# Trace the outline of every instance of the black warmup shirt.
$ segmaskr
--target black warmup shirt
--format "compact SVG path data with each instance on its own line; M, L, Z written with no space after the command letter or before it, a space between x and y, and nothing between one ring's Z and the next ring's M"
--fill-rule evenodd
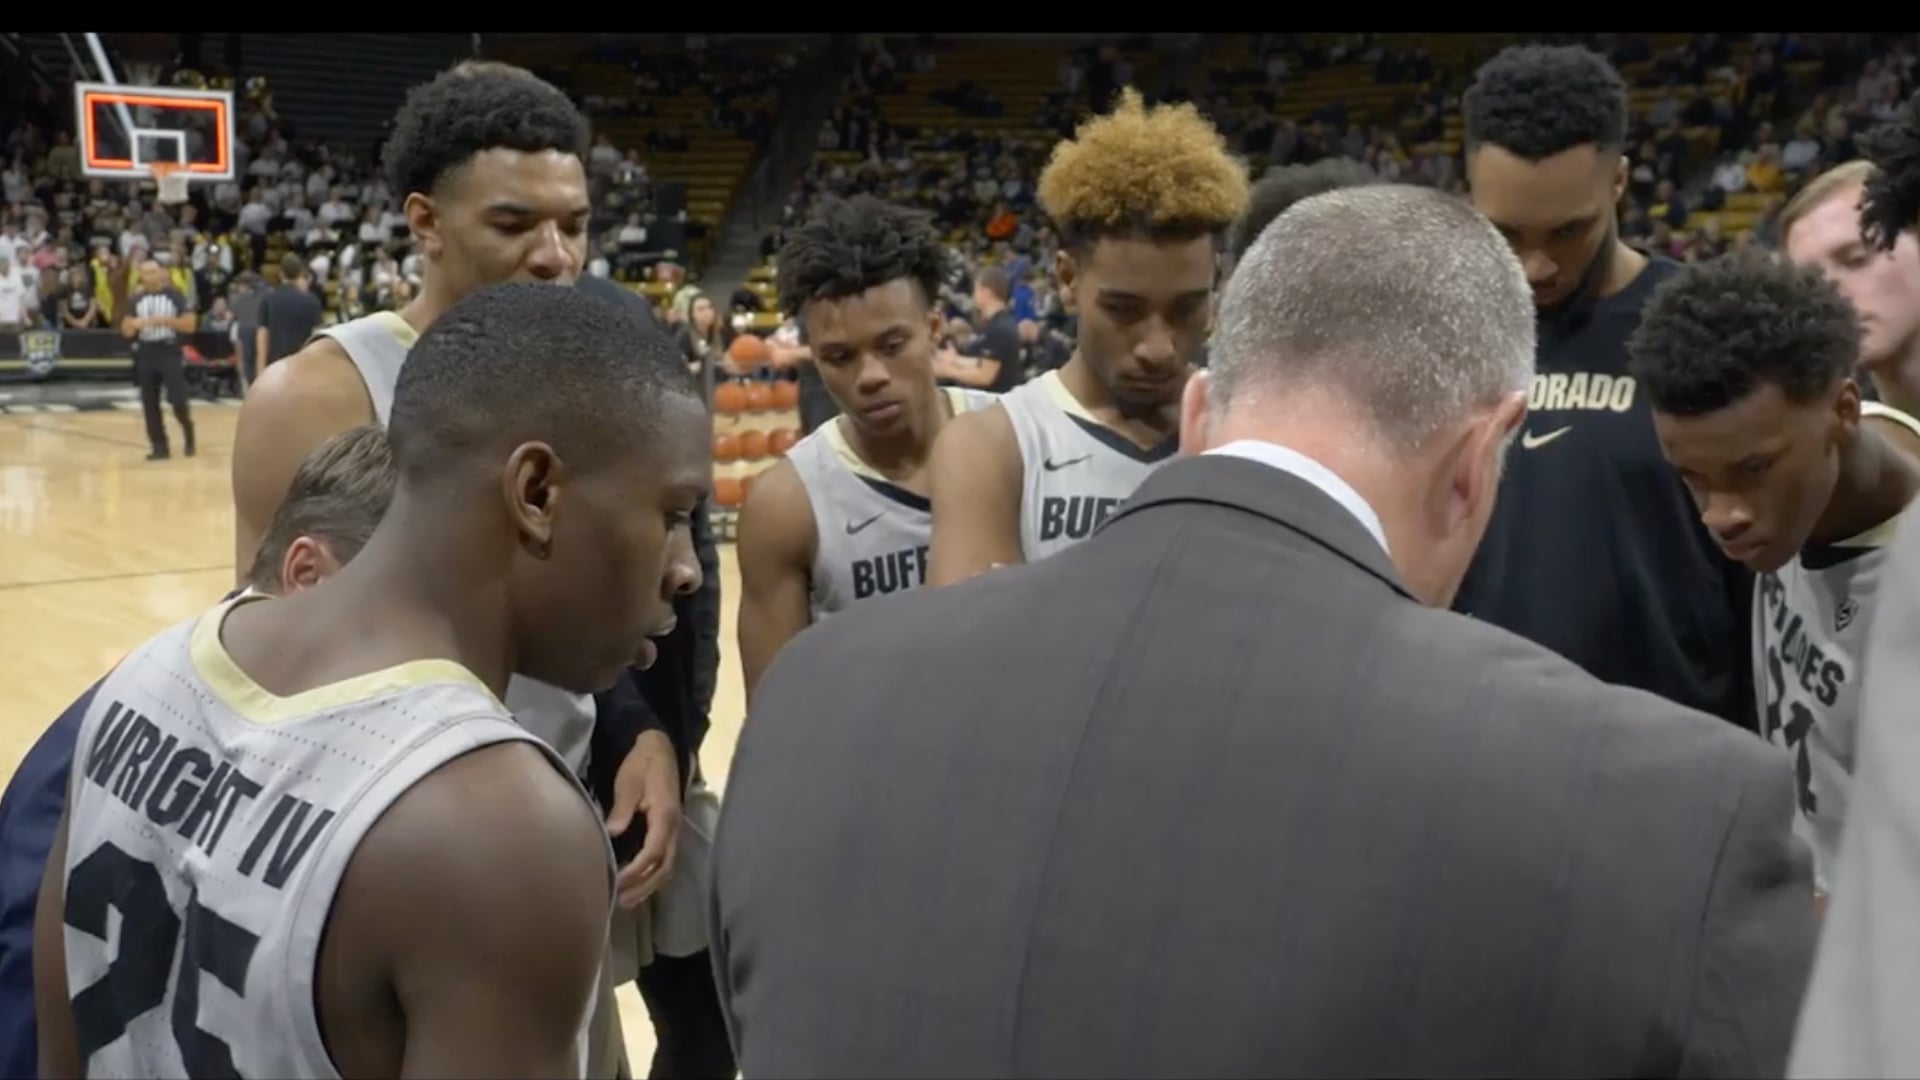
M1627 342L1653 289L1680 267L1656 258L1626 290L1597 302L1584 320L1572 326L1541 319L1537 368L1523 431L1511 451L1492 521L1454 607L1547 646L1608 683L1639 687L1750 729L1755 727L1750 671L1750 573L1719 553L1676 472L1660 452L1645 395L1627 373Z

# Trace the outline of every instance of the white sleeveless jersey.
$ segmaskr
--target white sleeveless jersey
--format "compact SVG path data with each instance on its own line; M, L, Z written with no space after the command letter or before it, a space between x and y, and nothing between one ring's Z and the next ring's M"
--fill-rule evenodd
M69 792L64 945L69 989L85 1072L91 1077L336 1077L317 1016L315 971L331 905L349 861L370 828L413 785L450 760L484 746L519 741L538 748L571 780L565 763L511 720L504 706L464 667L442 660L418 661L284 698L268 693L239 670L219 641L220 623L242 596L161 634L133 652L103 680L79 729ZM584 1070L589 1036L584 1024L577 1047ZM593 813L587 793L574 781L586 812Z
M810 576L809 598L814 622L865 599L918 587L924 583L931 528L930 503L926 498L895 485L858 458L835 421L821 426L794 446L787 454L805 489L812 510L817 540ZM998 396L984 390L945 388L954 415L992 405Z
M418 337L411 325L394 312L381 312L326 328L315 334L333 339L344 349L364 381L379 424L384 428L389 422L399 373L407 355ZM506 702L519 722L554 748L578 775L585 775L595 713L592 697L569 692L540 681L515 676L508 684Z
M1795 774L1800 813L1795 827L1814 849L1817 877L1830 881L1850 794L1863 666L1886 546L1892 541L1896 518L1849 540L1802 551L1793 561L1756 581L1753 606L1756 698L1761 708L1761 731L1769 741L1787 750ZM1920 435L1920 421L1880 403L1862 402L1862 414L1896 420Z
M1021 542L1024 560L1034 562L1087 538L1140 483L1177 451L1177 438L1148 451L1102 424L1066 389L1055 369L1000 396L1000 402L1013 426L1022 461Z

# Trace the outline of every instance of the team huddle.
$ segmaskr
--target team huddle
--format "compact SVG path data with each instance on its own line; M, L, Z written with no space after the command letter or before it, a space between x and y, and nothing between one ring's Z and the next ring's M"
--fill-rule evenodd
M738 647L750 709L710 871L653 820L637 856L587 779L618 683L648 668L703 583L691 523L711 479L709 409L642 302L578 288L591 214L585 168L589 127L574 105L519 68L471 61L410 96L385 153L426 264L425 284L409 306L330 327L250 390L233 467L237 591L130 653L57 724L36 783L57 817L33 914L31 1013L0 1025L0 1039L35 1040L43 1076L626 1076L611 991L654 956L695 957L746 1074L1446 1072L1451 1070L1738 1075L1783 1071L1858 761L1866 641L1895 524L1920 490L1920 380L1903 364L1920 339L1920 256L1908 221L1863 240L1855 207L1875 179L1864 162L1811 182L1783 217L1781 255L1733 255L1694 266L1648 257L1620 240L1614 209L1626 184L1626 88L1605 60L1581 47L1510 48L1484 65L1464 100L1470 200L1387 182L1345 160L1289 167L1255 181L1193 105L1148 105L1131 90L1052 152L1037 199L1063 241L1055 268L1078 346L1065 366L997 394L937 378L941 285L952 257L925 217L868 196L829 201L792 230L775 262L782 307L839 410L754 481L738 523ZM1158 738L1180 740L1183 712L1237 708L1220 685L1147 664L1129 702L1027 692L1031 744L828 784L792 748L837 737L806 726L816 694L888 754L934 744L911 701L867 687L924 676L944 695L956 679L1028 683L1020 665L931 679L885 655L931 592L1019 621L994 579L1062 589L1114 633L1152 632L1153 594L1099 578L1097 551L1123 518L1167 543L1203 534L1254 595L1269 585L1254 542L1218 527L1239 487L1299 480L1325 503L1288 540L1345 557L1373 577L1315 599L1328 622L1374 603L1416 607L1470 641L1549 654L1721 738L1796 812L1754 826L1782 841L1752 888L1804 901L1765 906L1748 984L1701 990L1714 1022L1677 1035L1632 1011L1593 1009L1642 1041L1553 1030L1568 1059L1517 1051L1524 1040L1448 1024L1448 1050L1424 1038L1278 1046L1225 1019L1195 1032L1190 1057L1121 1053L1151 1025L1047 1008L1048 966L1078 962L1144 1017L1182 1015L1191 972L1234 964L1198 889L1133 926L1140 938L1079 940L1035 914L1004 970L954 960L996 945L963 929L887 933L925 909L862 867L887 859L968 904L970 919L1059 899L1036 882L1098 860L1068 839L1114 821L1018 791L1058 754L1070 788ZM926 793L963 789L1043 835L1046 874L1004 881L964 846L969 817L999 810L941 803ZM1071 751L1057 727L1093 713L1150 712L1166 722ZM1247 837L1207 830L1181 842L1224 866L1260 861ZM830 841L918 818L953 820L835 857ZM1288 667L1260 638L1195 643L1247 667ZM1428 1009L1397 988L1328 985L1382 1012ZM669 798L692 822L702 783L683 746ZM1379 494L1416 460L1433 486L1393 506ZM1074 601L1025 615L1078 635ZM1104 678L1111 657L1090 653L1060 680ZM1364 682L1393 685L1400 669L1364 654ZM1350 405L1360 425L1308 438ZM1269 377L1272 357L1297 358L1296 382Z

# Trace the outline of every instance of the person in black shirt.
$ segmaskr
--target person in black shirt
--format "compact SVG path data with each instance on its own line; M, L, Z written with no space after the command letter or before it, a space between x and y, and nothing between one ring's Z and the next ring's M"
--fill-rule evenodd
M255 333L255 352L258 364L263 368L302 349L319 326L323 312L322 304L312 291L312 273L305 261L297 254L289 253L281 258L281 283L262 298L258 311Z
M1724 555L1700 523L1686 490L1662 457L1645 395L1627 369L1627 343L1654 288L1677 271L1679 264L1638 254L1619 239L1615 207L1628 182L1626 86L1604 58L1580 46L1508 48L1482 67L1464 99L1467 173L1475 206L1504 233L1525 266L1539 313L1539 355L1526 421L1510 458L1492 523L1455 601L1455 608L1552 648L1606 682L1641 688L1751 729L1756 725L1750 674L1750 572Z
M127 313L120 322L123 335L133 340L134 374L140 393L151 450L146 460L166 460L171 454L159 402L162 385L182 431L185 455L191 457L197 452L184 371L183 338L196 332L197 316L182 293L170 285L166 271L152 258L140 263L141 290L128 299Z
M989 267L978 273L973 290L973 300L979 323L977 336L963 348L951 353L944 352L937 357L936 372L941 378L970 387L1003 393L1025 382L1022 345L1017 318L1010 308L1011 282L1006 272L998 267Z

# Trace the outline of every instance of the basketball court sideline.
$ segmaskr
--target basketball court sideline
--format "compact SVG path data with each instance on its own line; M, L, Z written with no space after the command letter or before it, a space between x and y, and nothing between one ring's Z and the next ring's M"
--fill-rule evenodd
M0 415L0 683L9 689L0 699L0 785L9 780L27 750L59 712L136 646L154 634L213 605L233 586L233 519L229 475L237 409L197 401L198 456L154 463L143 461L147 446L138 405L77 412L21 411ZM712 786L722 791L745 709L739 666L732 647L739 578L733 548L722 545L722 668L701 764ZM637 990L630 983L618 992L634 1073L644 1076L653 1052L653 1032Z

